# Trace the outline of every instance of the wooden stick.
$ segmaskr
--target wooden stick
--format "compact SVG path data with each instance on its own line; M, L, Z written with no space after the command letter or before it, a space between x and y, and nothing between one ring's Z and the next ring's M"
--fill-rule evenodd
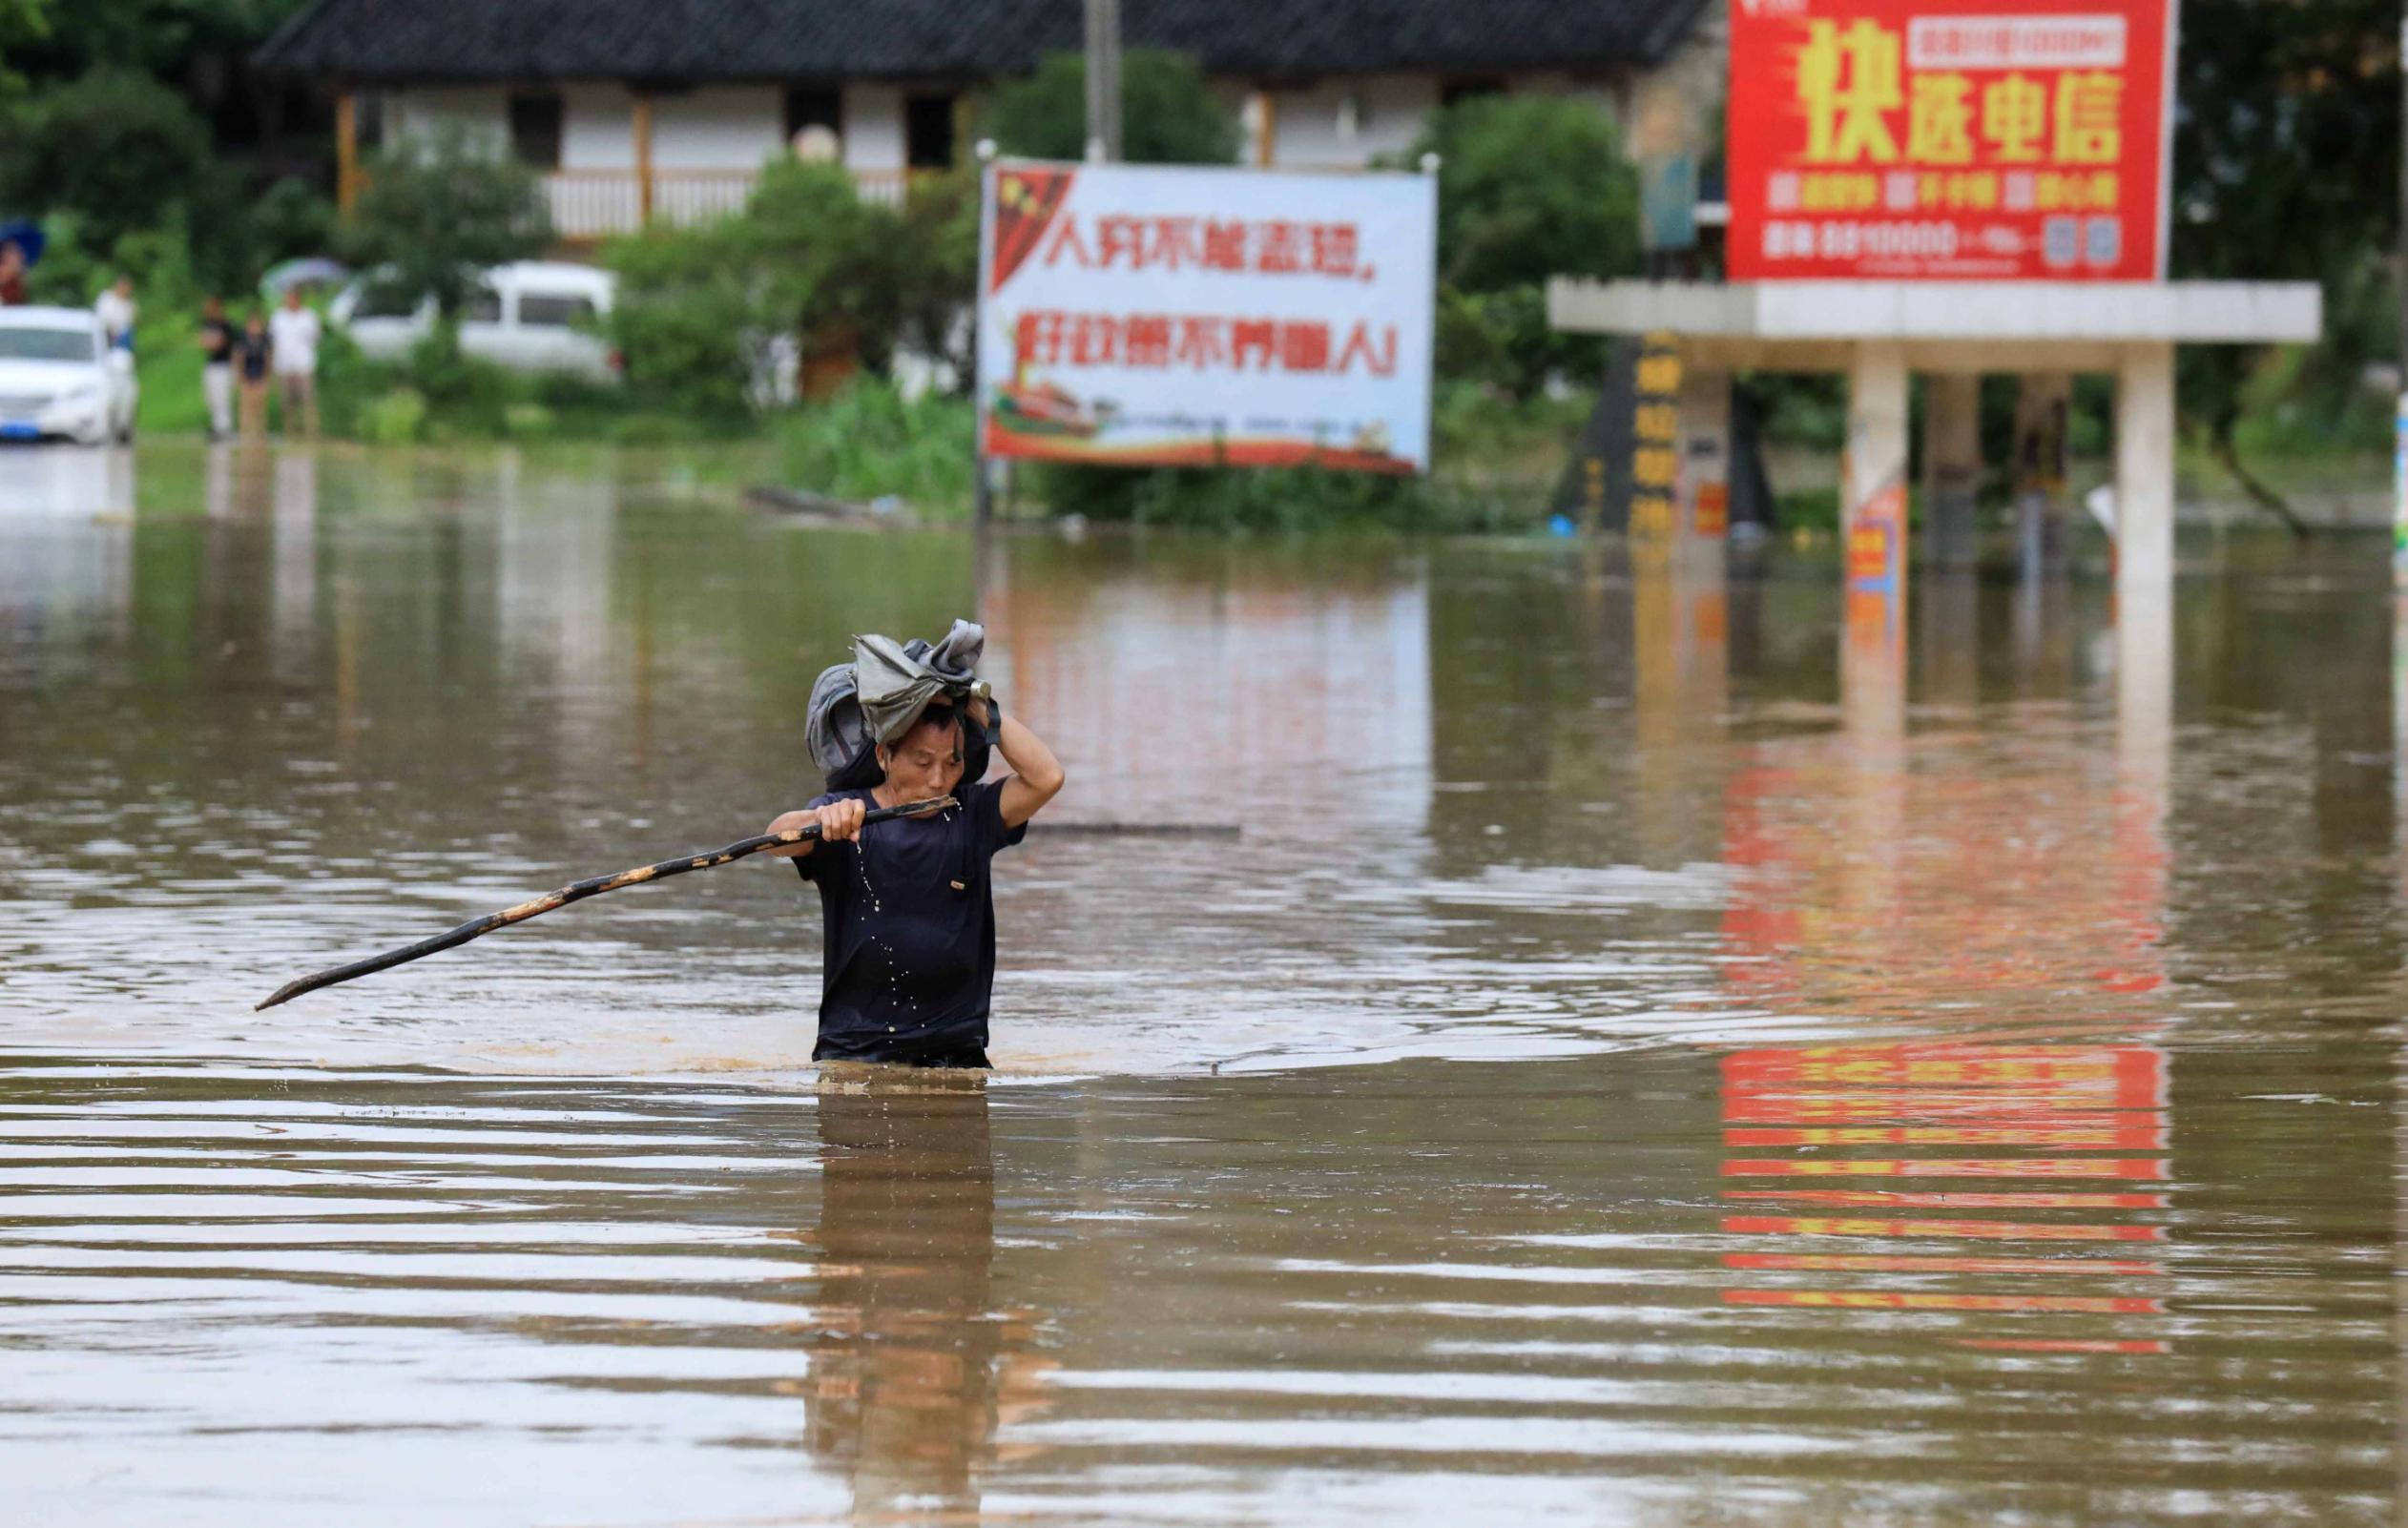
M1096 821L1046 823L1042 832L1048 839L1065 835L1125 837L1175 837L1237 838L1243 830L1236 824L1210 823Z
M716 867L771 848L816 839L821 835L816 822L805 827L747 838L710 853L694 855L579 881L515 906L472 919L440 935L390 952L324 970L291 981L254 1007L256 1012L273 1007L307 993L384 970L463 944L491 931L525 920L586 898L689 872ZM958 806L956 799L946 796L867 811L863 825Z

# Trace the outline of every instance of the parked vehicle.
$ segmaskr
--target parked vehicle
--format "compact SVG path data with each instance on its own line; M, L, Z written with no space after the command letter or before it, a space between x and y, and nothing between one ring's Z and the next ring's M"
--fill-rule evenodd
M86 309L40 306L0 306L0 441L31 441L59 436L89 444L133 440L139 386L129 352L111 348L99 318Z
M617 358L592 325L611 311L616 277L596 268L567 262L525 261L491 268L461 318L461 349L472 357L518 370L571 373L601 381L612 380L618 373ZM352 282L329 306L329 317L346 329L364 355L381 361L398 361L433 328L433 300L398 292L375 271Z

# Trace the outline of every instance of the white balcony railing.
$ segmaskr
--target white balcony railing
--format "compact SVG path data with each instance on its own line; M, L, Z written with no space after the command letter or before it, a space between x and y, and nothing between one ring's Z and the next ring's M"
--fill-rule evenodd
M636 231L643 221L644 197L637 175L633 171L572 170L547 174L543 179L554 231L563 239L590 239ZM653 217L684 226L740 212L758 178L755 170L661 170L652 175L651 211ZM896 207L903 201L912 172L898 170L855 170L856 188L864 200Z
M563 172L543 176L554 234L563 238L588 238L633 231L640 223L640 195L636 176L630 173L607 172Z

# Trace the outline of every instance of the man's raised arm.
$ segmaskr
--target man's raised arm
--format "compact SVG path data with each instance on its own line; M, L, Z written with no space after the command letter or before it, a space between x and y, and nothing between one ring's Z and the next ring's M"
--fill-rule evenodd
M1009 714L1003 716L998 749L1013 774L1003 783L999 805L1002 819L1008 829L1024 825L1063 789L1066 777L1061 764L1047 745ZM971 719L983 728L988 724L988 701L975 698L970 701Z

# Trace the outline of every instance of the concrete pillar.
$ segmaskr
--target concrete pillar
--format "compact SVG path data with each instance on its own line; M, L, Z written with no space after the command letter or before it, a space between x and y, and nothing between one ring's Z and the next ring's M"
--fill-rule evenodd
M2062 568L2069 543L2068 438L2072 380L2068 373L2029 373L2019 378L2012 466L2019 569L2026 579Z
M2169 777L2173 706L2171 591L2169 583L2134 587L2119 584L2116 599L2117 756L2119 784L2130 799L2148 805L2154 816L2162 816Z
M1845 620L1842 643L1842 700L1850 731L1858 734L1902 733L1904 717L1904 631L1907 612L1905 479L1908 437L1908 389L1903 349L1896 343L1861 343L1855 348L1850 370L1850 413L1842 490Z
M1677 565L1681 572L1692 578L1719 579L1726 571L1731 446L1731 378L1728 373L1684 366L1678 398L1679 505Z
M2169 588L2173 574L2174 462L2173 345L2169 341L2133 344L2125 350L2119 368L2116 407L2116 575L2119 591Z
M2117 775L2114 870L2117 899L2125 909L2117 920L2132 932L2125 952L2111 963L2106 982L2113 991L2135 994L2159 990L2166 979L2160 940L2171 870L2165 828L2169 805L2173 719L2173 652L2170 584L2162 582L2144 588L2119 588L2116 599Z
M1978 704L1981 693L1982 656L1979 649L1981 588L1976 571L1966 568L1934 568L1920 581L1916 624L1918 693L1920 703L1969 712Z
M1977 561L1976 499L1981 470L1979 376L1947 374L1928 377L1925 391L1924 473L1924 556L1936 568L1954 569L1973 567Z
M1859 549L1882 555L1860 566L1869 573L1878 567L1893 577L1902 570L1905 537L1905 479L1908 440L1907 373L1901 345L1868 341L1855 347L1850 372L1850 405L1843 494L1844 527L1850 541L1852 585L1860 565L1853 554ZM1879 547L1861 538L1875 533L1886 540Z

